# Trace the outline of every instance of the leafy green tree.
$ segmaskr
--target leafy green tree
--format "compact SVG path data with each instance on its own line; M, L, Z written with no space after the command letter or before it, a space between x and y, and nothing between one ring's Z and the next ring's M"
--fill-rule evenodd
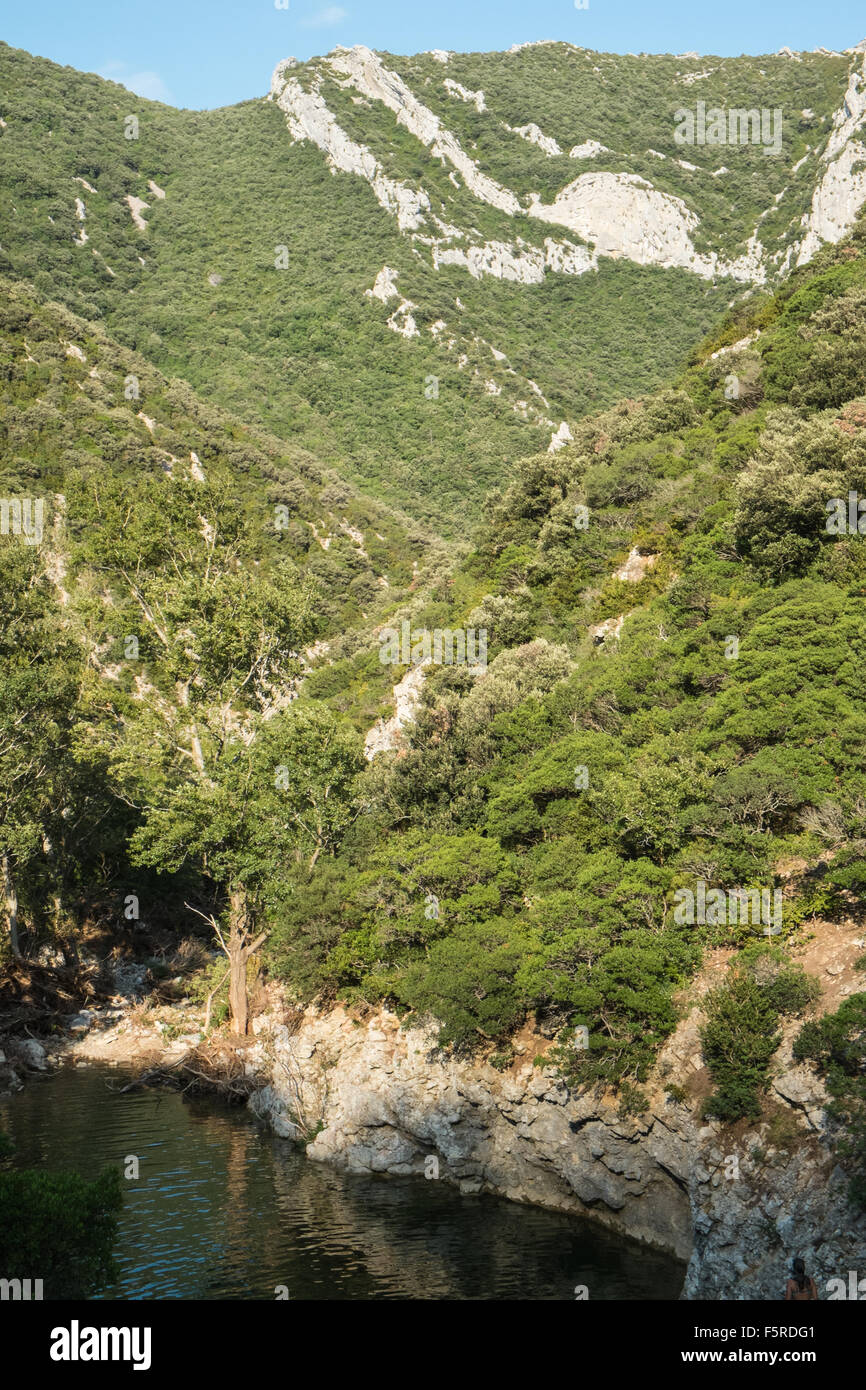
M0 639L0 866L9 948L14 956L20 955L19 898L22 884L32 907L37 908L40 893L52 887L52 844L50 836L62 808L69 810L70 736L74 724L81 654L59 622L55 592L45 576L38 548L24 545L19 536L0 537L0 596L4 617Z
M104 725L119 789L140 809L141 823L130 841L135 861L171 874L193 864L229 902L225 931L214 913L205 913L228 960L233 1029L247 1032L247 964L268 935L259 925L267 883L293 852L313 866L321 852L332 852L352 816L342 803L360 763L358 740L325 711L286 708L300 664L295 654L312 628L312 593L287 562L264 574L249 557L245 529L225 485L193 478L144 479L135 506L127 505L116 482L83 478L72 496L80 535L77 558L98 569L113 586L114 612L136 639L130 664L135 683L125 701L118 697L118 719Z

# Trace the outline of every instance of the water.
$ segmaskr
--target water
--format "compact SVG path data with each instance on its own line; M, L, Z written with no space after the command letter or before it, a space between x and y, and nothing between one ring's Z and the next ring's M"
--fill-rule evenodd
M125 1200L114 1254L119 1272L116 1282L99 1295L107 1299L274 1299L276 1286L285 1285L292 1300L456 1299L461 1300L574 1299L576 1285L586 1285L591 1299L677 1299L685 1268L674 1260L608 1234L581 1220L484 1196L464 1196L439 1181L346 1175L318 1164L268 1132L244 1110L163 1090L118 1093L127 1076L110 1067L64 1068L29 1080L18 1095L0 1100L0 1124L16 1143L15 1162L23 1167L69 1168L91 1177L107 1164L123 1165L128 1154L139 1156L140 1179L124 1181Z

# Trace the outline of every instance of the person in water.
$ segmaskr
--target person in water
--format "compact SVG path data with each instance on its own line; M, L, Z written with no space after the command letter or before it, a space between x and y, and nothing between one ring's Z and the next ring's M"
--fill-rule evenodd
M813 1301L818 1299L818 1294L814 1278L806 1275L804 1259L797 1257L792 1261L792 1273L787 1282L785 1296L785 1301Z

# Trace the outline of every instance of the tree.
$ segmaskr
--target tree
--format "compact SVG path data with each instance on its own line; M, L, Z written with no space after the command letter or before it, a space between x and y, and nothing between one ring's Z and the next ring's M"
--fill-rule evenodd
M259 855L264 836L256 833L256 786L252 747L260 730L292 700L292 684L300 670L299 649L313 631L312 594L290 563L277 564L265 575L250 552L246 523L225 483L191 476L187 478L143 478L132 504L114 479L82 475L71 482L71 512L80 533L75 558L98 571L110 586L110 603L93 601L89 625L97 634L108 618L125 632L121 687L94 737L108 742L118 792L139 809L140 823L130 843L135 861L171 873L192 862L212 888L228 900L228 927L224 934L213 913L207 913L228 956L234 1031L246 1033L246 963L264 939L256 929L248 880L257 880L269 854ZM91 655L97 665L104 643L97 639Z
M169 873L194 864L213 892L228 902L225 930L214 912L204 912L228 958L233 1027L241 1035L247 1030L246 965L267 934L256 927L263 886L283 854L312 839L310 862L333 844L343 820L336 804L355 767L345 737L335 735L333 719L299 715L287 708L301 667L297 652L313 633L312 592L289 563L276 564L266 575L249 553L247 531L224 482L145 477L132 505L113 479L80 478L73 497L81 535L77 556L102 573L111 586L111 621L127 633L126 689L118 694L97 736L109 741L118 791L138 808L142 819L130 842L135 861ZM284 737L287 763L297 781L289 814L279 798L273 766ZM100 525L81 526L88 512Z
M52 849L49 831L52 822L67 805L65 775L69 768L69 741L74 718L81 653L61 627L52 586L44 576L37 547L26 547L18 536L0 538L0 597L4 618L0 639L0 872L9 946L14 956L20 956L19 895L24 879L33 890L49 869Z
M269 934L256 928L292 863L308 877L322 852L332 853L362 806L354 794L355 779L364 763L360 739L327 711L291 706L269 719L247 719L243 737L228 737L218 754L210 755L210 739L202 743L208 759L206 776L189 778L178 786L163 785L133 837L132 846L137 861L173 873L191 860L201 866L207 878L226 893L228 900L227 926L221 926L215 913L201 914L210 922L228 962L230 1006L234 1033L245 1035L248 1021L247 964Z

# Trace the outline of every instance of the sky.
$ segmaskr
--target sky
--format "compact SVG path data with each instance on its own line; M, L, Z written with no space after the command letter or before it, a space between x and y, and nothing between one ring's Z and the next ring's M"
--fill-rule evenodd
M264 95L277 62L291 55L301 60L330 51L336 45L362 44L402 55L435 48L463 51L507 50L512 44L551 38L609 52L694 52L727 56L774 52L784 44L793 49L845 49L866 38L866 8L860 0L690 0L432 0L222 0L52 0L18 5L0 24L0 39L56 62L110 78L142 96L194 109L212 108Z

